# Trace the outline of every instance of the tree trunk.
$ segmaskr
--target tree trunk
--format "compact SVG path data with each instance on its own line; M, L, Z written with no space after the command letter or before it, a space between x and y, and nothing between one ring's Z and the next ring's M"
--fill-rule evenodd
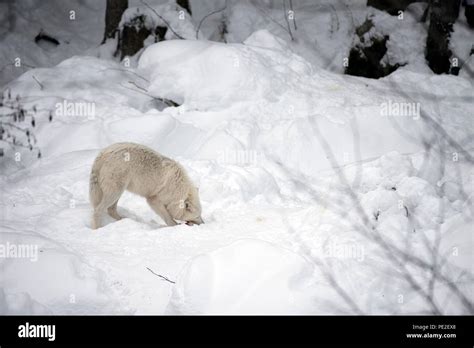
M349 64L345 70L345 74L377 79L386 76L390 74L401 66L400 64L396 64L382 63L381 61L387 51L387 47L386 44L389 39L389 35L383 35L377 33L369 38L369 42L366 42L365 34L375 27L371 19L367 19L360 26L356 28L356 34L362 44L357 44L353 47L351 49L349 56Z
M461 0L432 0L430 4L431 11L425 55L429 66L433 71L438 74L454 72L451 68L451 64L450 60L452 53L448 46L453 25L459 14Z
M176 3L183 8L186 9L189 14L192 15L191 8L188 0L176 0Z
M392 15L398 15L398 11L404 11L407 7L409 5L414 2L421 1L419 0L368 0L367 2L367 6L370 6L376 8L380 10L385 11Z
M473 28L474 28L474 0L467 0L465 4L465 16L470 27Z
M124 27L121 33L120 53L121 53L120 59L122 60L125 56L132 56L138 52L139 50L143 48L143 41L150 35L150 31L143 27L137 31L135 27L131 26L124 26Z
M113 38L118 28L118 26L121 20L122 15L128 6L128 0L107 0L106 9L105 25L105 29L103 43L109 38Z

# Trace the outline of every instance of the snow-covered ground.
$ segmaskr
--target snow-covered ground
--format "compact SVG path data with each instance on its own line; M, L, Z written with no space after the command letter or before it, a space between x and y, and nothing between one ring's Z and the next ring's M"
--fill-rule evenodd
M87 50L98 46L102 40L105 24L103 18L105 14L105 1L89 0L44 0L40 1L30 0L8 1L0 3L0 55L2 59L0 67L0 87L6 83L32 68L53 66L65 59L77 54L83 54ZM36 43L35 39L40 32L50 36L59 42L58 46L43 40Z
M29 255L1 257L0 306L1 313L130 313L134 314L233 313L351 314L358 313L471 313L473 297L473 149L472 127L473 81L468 77L438 76L406 66L380 81L353 77L322 69L299 49L267 30L258 30L238 43L227 44L195 40L167 41L149 46L140 58L136 69L126 69L118 63L93 57L72 57L54 67L30 70L9 84L13 97L19 92L26 107L37 106L41 111L35 133L43 156L40 160L24 151L19 162L10 148L1 161L0 246L28 250ZM141 198L126 192L119 202L118 212L127 218L118 221L108 218L106 227L91 230L88 186L91 164L101 148L122 140L144 144L182 163L200 190L205 225L166 227ZM183 105L165 107L159 98L169 98ZM402 103L413 107L406 113L399 113ZM53 122L48 122L48 110L53 111Z

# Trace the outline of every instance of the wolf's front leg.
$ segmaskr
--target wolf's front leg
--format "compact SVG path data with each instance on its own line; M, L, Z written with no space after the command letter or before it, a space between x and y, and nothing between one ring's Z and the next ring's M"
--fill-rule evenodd
M168 226L173 226L177 225L177 224L171 216L164 205L156 196L152 196L147 198L147 201L150 206L165 222Z

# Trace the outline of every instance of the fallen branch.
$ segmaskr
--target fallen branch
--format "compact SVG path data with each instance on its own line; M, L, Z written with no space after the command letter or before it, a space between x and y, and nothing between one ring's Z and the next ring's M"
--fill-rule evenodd
M140 86L136 83L132 81L128 81L129 84L131 84L137 88L145 92L148 92L146 89Z
M40 87L41 91L42 90L44 89L44 85L33 75L32 74L32 78L37 82Z
M146 267L150 272L159 277L163 280L169 282L173 284L177 283L176 282L171 280L168 278L162 275L156 273L148 267Z
M138 86L138 85L131 81L127 81L129 83L136 87L138 89L134 89L129 87L122 84L120 84L121 87L126 88L135 92L137 92L147 96L153 99L159 100L168 106L172 107L176 107L180 105L172 100L164 98L157 98L149 94L147 90L142 87Z
M138 77L147 82L151 82L150 81L146 79L146 78L135 72L130 70L118 68L106 68L98 71L101 72L109 70L113 70L126 72L131 73Z

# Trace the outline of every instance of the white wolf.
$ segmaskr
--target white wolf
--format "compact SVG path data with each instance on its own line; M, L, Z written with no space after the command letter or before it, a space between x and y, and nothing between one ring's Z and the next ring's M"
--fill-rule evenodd
M183 167L175 161L164 156L145 146L132 143L116 143L102 150L95 160L91 171L90 182L90 201L94 209L92 224L92 229L100 228L100 216L106 212L115 219L122 219L117 212L117 203L122 194L126 190L144 197L152 209L170 226L176 225L176 220L186 221L188 225L204 223L201 217L201 207L197 188L193 184L187 175Z

